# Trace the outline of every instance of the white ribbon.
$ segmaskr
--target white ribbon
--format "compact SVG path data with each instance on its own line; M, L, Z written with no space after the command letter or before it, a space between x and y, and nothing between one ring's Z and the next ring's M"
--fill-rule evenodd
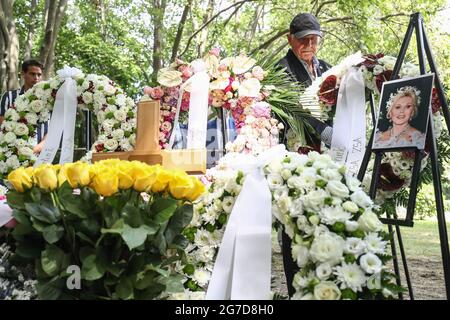
M5 199L0 200L0 227L1 227L6 224L13 219L12 212L12 210L7 203L6 197Z
M179 117L183 95L186 87L190 86L189 116L187 138L187 149L198 149L205 148L207 133L208 100L209 94L209 83L210 79L207 70L205 62L199 58L191 63L194 72L193 76L180 86L174 122L171 136L168 145L168 149L172 149L175 140L176 130L179 124Z
M278 145L268 150L259 156L241 155L234 159L236 164L234 168L247 172L241 192L237 198L227 224L214 267L206 296L207 300L224 300L228 299L237 300L265 300L270 299L271 271L271 241L272 209L271 193L263 171L264 166L274 159L284 157L286 150L284 145Z
M334 160L339 163L345 164L350 175L357 175L364 156L366 141L365 95L365 86L363 76L361 71L355 67L351 67L343 78L339 90L335 116L333 122L333 132L331 146L331 155Z
M78 103L77 98L77 83L73 78L82 74L81 70L67 66L56 72L60 77L64 79L64 82L57 92L54 106L47 136L44 147L35 164L37 166L43 163L52 163L60 144L61 134L63 136L60 160L59 164L73 162L74 140L76 113Z

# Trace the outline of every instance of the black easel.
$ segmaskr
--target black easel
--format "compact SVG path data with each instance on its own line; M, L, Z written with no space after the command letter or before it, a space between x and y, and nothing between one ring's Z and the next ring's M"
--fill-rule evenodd
M426 74L425 57L427 59L431 72L435 74L434 83L438 93L447 127L450 133L450 114L447 102L445 98L442 84L439 77L429 43L427 39L423 24L423 18L420 13L415 13L410 16L410 22L395 66L390 80L397 79L400 69L405 57L408 46L414 31L416 31L417 47L421 74ZM450 299L450 256L444 209L442 195L442 189L439 170L436 140L434 132L433 119L429 111L429 117L427 135L427 143L430 149L430 157L432 168L433 180L436 204L441 249L447 298ZM381 221L388 224L389 232L392 230L392 225L395 225L407 282L411 300L413 298L411 285L399 226L413 226L413 217L420 171L420 164L425 154L423 150L408 148L415 152L415 157L408 202L407 215L405 220L399 220L395 215L393 219L389 216ZM375 152L375 160L369 196L373 199L375 198L380 176L380 170L382 154L387 151L391 152L396 150L391 149L387 150L380 149L372 150L372 143L374 136L375 129L371 136L358 176L361 181L367 169L371 153ZM400 278L396 253L395 244L392 239L391 244L394 260L394 269L397 276L397 284L400 284ZM408 150L402 147L401 151ZM398 297L402 298L401 293Z

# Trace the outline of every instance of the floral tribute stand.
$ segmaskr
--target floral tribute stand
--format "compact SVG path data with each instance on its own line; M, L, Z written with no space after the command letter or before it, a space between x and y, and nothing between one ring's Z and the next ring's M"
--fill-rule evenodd
M138 103L137 122L137 132L135 149L133 151L125 152L92 153L92 162L113 158L117 158L123 160L135 160L150 164L161 164L167 169L179 169L192 174L206 173L206 149L188 149L166 150L161 150L159 144L160 105L159 101L148 100L144 98Z

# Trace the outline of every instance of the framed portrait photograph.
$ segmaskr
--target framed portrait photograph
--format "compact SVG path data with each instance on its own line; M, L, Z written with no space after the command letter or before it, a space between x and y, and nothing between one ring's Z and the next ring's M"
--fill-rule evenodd
M412 78L389 81L384 82L382 88L378 115L372 149L394 149L413 148L424 149L425 145L432 91L434 79L434 74L427 74Z

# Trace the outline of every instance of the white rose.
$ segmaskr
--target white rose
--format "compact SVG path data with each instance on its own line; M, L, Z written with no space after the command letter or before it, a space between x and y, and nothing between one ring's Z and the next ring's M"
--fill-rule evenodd
M104 90L102 91L104 91L106 95L111 96L115 94L117 90L115 87L109 84L108 84L104 86Z
M92 103L94 99L93 96L94 95L90 92L85 92L82 94L82 98L84 102L86 105Z
M276 201L282 197L288 196L289 190L286 186L283 186L278 188L274 190L273 191L273 196Z
M368 253L360 257L360 263L361 267L366 273L371 274L376 274L381 272L382 268L382 263L380 259L375 254L371 253Z
M347 253L355 255L356 258L364 252L366 248L366 246L365 242L358 238L350 237L346 239L346 240L344 252Z
M28 127L24 124L23 123L19 123L15 126L14 131L14 133L18 136L28 135L29 131Z
M351 176L346 176L346 184L350 191L354 192L361 189L360 188L361 182L357 179Z
M281 175L276 173L272 173L267 176L267 180L270 190L275 190L283 186L284 182L284 181Z
M359 227L358 222L349 220L345 222L346 229L348 232L352 232L357 230Z
M338 197L345 198L349 196L349 190L346 185L345 186L342 182L334 180L332 180L328 182L326 188L331 194L336 196Z
M54 78L49 81L49 82L51 89L58 89L60 85L61 82L59 82L61 81L55 78Z
M235 202L235 197L229 196L225 197L224 197L222 204L223 210L224 211L227 213L231 213L233 207Z
M126 120L127 114L124 110L118 110L114 112L114 115L115 119L116 119L121 122Z
M116 97L116 104L121 107L125 106L126 104L126 98L124 94L118 94Z
M309 259L309 252L308 248L302 245L297 244L293 244L291 248L291 252L293 260L295 261L300 268L304 266L308 263Z
M112 139L109 139L105 141L104 146L107 150L111 151L115 151L116 150L118 146L118 142L116 140Z
M175 87L181 84L182 82L182 73L178 71L167 68L163 68L158 71L157 78L158 83L166 87Z
M359 208L358 207L354 202L350 201L347 201L342 204L343 209L349 212L354 213L358 212Z
M119 140L123 138L124 136L124 131L121 129L117 129L112 132L112 136L115 140Z
M33 154L33 150L31 148L27 147L22 147L18 150L18 154L21 155L28 157L31 157Z
M336 284L330 281L323 281L315 286L314 289L314 296L316 300L339 300L341 296L341 292L339 288L338 288Z
M332 273L332 269L329 263L322 263L318 265L315 272L316 272L317 277L321 280L326 280Z
M10 108L5 112L4 117L4 118L15 122L19 120L20 118L19 114L18 113L15 109Z
M339 181L342 179L342 175L340 174L338 170L329 168L327 169L323 169L320 171L320 175L326 180L335 180Z
M356 203L359 207L367 208L374 204L373 203L372 199L363 191L361 190L357 190L359 191L354 192L350 197L352 201Z
M16 135L12 132L7 132L4 136L4 140L6 143L11 144L15 143L16 139Z
M357 222L360 228L361 229L366 232L380 231L382 229L383 225L376 214L374 212L366 210L359 218Z
M31 112L25 115L25 120L26 118L27 122L33 125L36 125L38 121L38 116L34 113Z
M367 281L367 286L369 290L377 290L381 289L381 279L379 274L374 274L368 278Z
M335 234L329 233L325 233L315 238L311 246L310 253L311 257L313 261L323 262L327 262L331 265L334 265L340 262L344 252L345 241L340 237Z
M258 97L259 93L260 93L261 87L260 81L255 78L251 78L243 81L240 86L238 92L240 97L245 97L243 96L252 97Z
M292 199L290 197L286 196L287 197L281 197L277 202L279 208L282 214L283 213L289 213L291 208L292 203Z
M282 176L284 180L288 180L292 175L292 174L291 170L287 169L283 169L281 172L281 176Z
M43 108L43 104L41 100L34 100L29 104L29 108L33 111L37 113L41 111Z
M121 139L119 144L122 150L125 151L129 151L133 150L133 147L128 139L124 138L126 139Z

